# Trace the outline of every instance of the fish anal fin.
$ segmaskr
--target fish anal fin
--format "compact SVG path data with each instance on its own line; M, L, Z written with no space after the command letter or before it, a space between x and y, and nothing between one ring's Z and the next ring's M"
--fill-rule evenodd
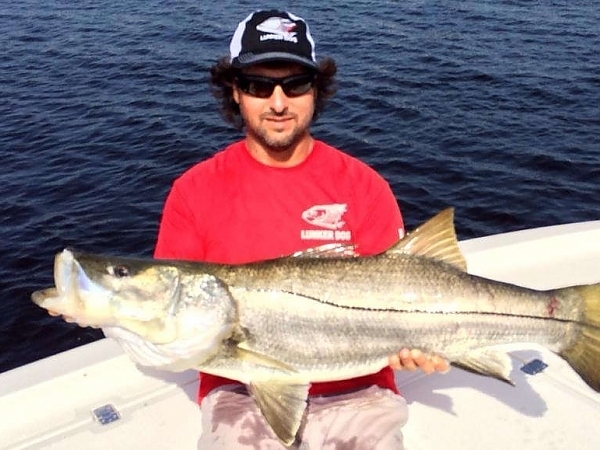
M465 370L485 376L492 377L514 386L514 382L510 378L510 374L512 367L512 363L509 356L504 352L486 348L482 349L473 350L466 354L461 356L455 360L452 360L452 365L459 367Z
M454 208L447 208L436 215L409 233L389 250L385 253L392 254L407 254L424 256L450 264L464 271L467 270L466 262L459 248L456 234L454 226Z
M248 385L248 390L256 403L266 421L271 428L284 445L289 446L295 441L297 433L300 427L307 404L307 400L309 384L290 384L271 380L263 382L254 382Z

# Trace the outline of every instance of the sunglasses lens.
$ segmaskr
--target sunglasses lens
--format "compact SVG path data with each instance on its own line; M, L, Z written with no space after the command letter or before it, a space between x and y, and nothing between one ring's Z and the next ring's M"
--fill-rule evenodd
M271 96L273 91L275 87L275 83L270 82L268 79L262 77L242 76L238 76L237 80L237 84L241 91L249 95L256 97L263 98L267 98Z
M282 78L274 78L258 76L242 75L238 76L237 81L238 87L245 93L252 96L260 98L267 98L271 96L276 86L280 85L287 97L296 97L306 94L313 86L315 78L312 74L303 74Z
M306 94L313 86L314 82L314 76L310 74L305 75L301 75L296 77L290 77L287 79L282 81L281 85L284 92L288 97L292 97L299 96Z

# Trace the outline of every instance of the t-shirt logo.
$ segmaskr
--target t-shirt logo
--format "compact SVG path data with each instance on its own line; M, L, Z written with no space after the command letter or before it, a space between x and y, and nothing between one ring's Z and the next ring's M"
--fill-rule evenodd
M343 214L347 211L347 204L328 204L324 205L316 205L309 208L302 213L302 219L308 223L319 227L334 230L342 228L345 223L342 219Z
M282 40L295 43L298 43L297 33L293 31L296 27L296 24L292 21L288 19L280 17L271 17L260 24L255 28L259 31L266 33L260 36L260 41L273 40Z

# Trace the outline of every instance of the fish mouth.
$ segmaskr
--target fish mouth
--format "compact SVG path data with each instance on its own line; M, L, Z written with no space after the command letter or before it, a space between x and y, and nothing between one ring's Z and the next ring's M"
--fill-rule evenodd
M73 307L83 307L84 303L81 294L84 294L92 284L82 268L75 258L73 251L69 249L65 249L56 255L54 265L54 279L57 292L60 297L70 300Z
M70 249L64 249L62 252L56 255L54 267L54 277L56 288L59 294L70 297L77 297L82 303L82 307L85 303L85 299L98 294L106 294L110 291L108 291L90 279L83 268L77 260L74 251Z
M55 287L37 291L32 294L32 300L38 305L48 310L49 314L55 316L62 316L68 322L75 322L82 326L96 326L101 325L96 318L89 314L90 302L95 298L107 296L107 291L99 286L90 279L77 261L73 251L69 249L65 249L55 256L54 267L54 279Z
M58 297L58 292L56 288L49 288L33 292L31 297L32 297L33 302L39 306L44 307L44 303L45 303L47 299L52 298Z
M57 292L61 296L68 296L69 292L69 289L73 289L73 283L75 279L74 272L77 270L75 266L76 262L72 253L69 249L65 249L60 253L56 255L54 265L54 279Z
M54 279L55 287L37 291L32 294L32 300L39 306L48 309L51 314L56 315L62 314L67 304L72 302L70 300L76 290L74 283L77 277L77 272L81 271L81 267L77 268L75 259L71 250L66 249L56 255L54 261Z

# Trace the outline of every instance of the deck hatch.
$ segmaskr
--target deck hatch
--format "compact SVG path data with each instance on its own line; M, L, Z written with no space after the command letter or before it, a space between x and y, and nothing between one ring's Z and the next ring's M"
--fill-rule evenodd
M538 359L533 359L533 360L522 366L521 369L524 373L531 375L534 375L538 373L543 371L544 369L548 367L548 365L542 361Z
M111 404L107 404L100 407L96 408L92 410L92 414L95 420L99 422L102 425L106 425L119 420L121 417L117 409Z

